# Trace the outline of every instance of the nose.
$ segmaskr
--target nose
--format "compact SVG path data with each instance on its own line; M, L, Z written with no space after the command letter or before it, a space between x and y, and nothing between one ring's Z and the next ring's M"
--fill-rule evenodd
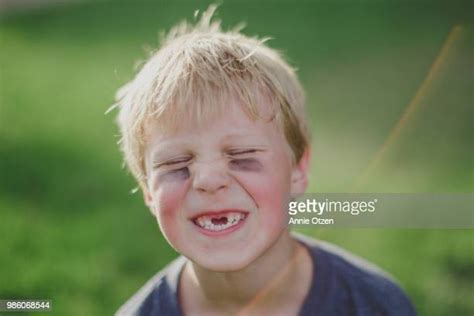
M221 161L217 161L213 161L203 162L196 162L194 166L194 175L192 183L193 186L197 191L205 193L215 193L228 187L230 182L230 178L225 167Z

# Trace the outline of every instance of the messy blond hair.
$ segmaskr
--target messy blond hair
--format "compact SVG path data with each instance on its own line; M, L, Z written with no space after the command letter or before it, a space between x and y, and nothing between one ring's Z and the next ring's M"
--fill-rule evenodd
M251 38L240 33L242 26L226 31L221 30L220 22L213 19L216 6L212 4L194 24L183 21L162 36L161 46L143 66L134 79L118 90L116 97L116 104L111 108L118 108L119 112L117 120L121 133L120 145L125 157L125 162L141 186L146 186L146 174L144 154L145 144L145 128L150 119L157 120L164 129L173 129L184 115L191 117L199 123L213 114L221 113L228 103L229 97L236 96L240 99L244 111L253 119L259 118L258 97L263 95L270 99L277 124L282 130L290 147L293 161L299 161L309 142L309 134L304 112L304 93L293 68L288 65L277 51L263 44L268 38L263 39ZM199 15L196 11L195 18Z

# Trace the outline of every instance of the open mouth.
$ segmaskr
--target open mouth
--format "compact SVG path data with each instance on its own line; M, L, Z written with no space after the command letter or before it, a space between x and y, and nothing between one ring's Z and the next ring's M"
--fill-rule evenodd
M247 216L246 212L234 211L228 211L211 214L203 214L196 217L192 220L194 224L205 230L213 232L218 232L223 231L235 226L244 221Z

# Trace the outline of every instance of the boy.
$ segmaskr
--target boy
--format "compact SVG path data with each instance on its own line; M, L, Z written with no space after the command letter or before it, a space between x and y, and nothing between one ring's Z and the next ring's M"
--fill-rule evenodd
M194 26L184 22L171 30L159 49L137 74L136 78L119 91L117 105L120 110L118 121L122 136L121 146L127 163L143 190L145 202L157 220L161 230L170 245L182 255L154 277L117 312L124 315L415 315L413 307L402 291L379 269L333 246L288 232L288 202L306 190L309 158L309 132L305 121L303 92L293 70L275 51L264 45L264 41L246 37L237 30L222 32L218 23L211 20L215 7L211 6Z

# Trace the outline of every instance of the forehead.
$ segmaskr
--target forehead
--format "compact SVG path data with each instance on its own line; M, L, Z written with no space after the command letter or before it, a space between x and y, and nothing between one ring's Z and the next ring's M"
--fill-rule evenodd
M203 100L198 97L194 98L187 98L186 101L177 102L168 106L158 115L152 115L145 124L144 128L146 137L160 135L164 138L169 138L192 132L194 132L212 125L223 125L219 127L224 131L238 133L238 129L244 129L258 126L263 127L262 123L272 123L269 125L274 125L276 112L274 102L267 96L261 93L257 93L247 102L241 101L243 97L238 97L233 94L222 93L211 96Z
M259 102L256 106L258 110L258 116L253 116L245 108L238 98L231 98L227 100L225 105L221 107L219 111L209 111L206 116L198 117L192 111L184 113L171 127L169 121L164 124L165 117L152 120L147 123L146 130L146 143L147 151L153 151L159 147L167 147L179 144L186 144L193 145L197 143L203 144L219 142L223 144L241 141L249 143L260 141L267 141L268 145L284 139L284 135L277 126L272 106L270 102L267 98L261 97ZM190 104L187 106L194 106Z

